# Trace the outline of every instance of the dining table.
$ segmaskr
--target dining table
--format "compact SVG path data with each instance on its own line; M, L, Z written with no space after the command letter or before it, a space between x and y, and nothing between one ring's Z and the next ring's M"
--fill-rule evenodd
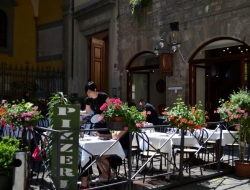
M111 139L107 139L101 138L97 136L93 136L85 135L85 133L83 138L80 137L79 140L79 157L81 164L82 168L83 167L87 164L89 160L92 156L96 156L100 155L104 153L104 155L116 155L120 157L123 159L125 158L125 154L119 141L118 141Z

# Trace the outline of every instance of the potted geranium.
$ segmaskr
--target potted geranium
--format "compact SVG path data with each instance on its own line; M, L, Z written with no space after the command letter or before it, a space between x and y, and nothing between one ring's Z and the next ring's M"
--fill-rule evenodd
M120 100L121 99L110 98L110 100L111 104L109 105L105 103L101 106L100 110L102 110L103 111L101 116L100 116L99 120L103 120L107 122L107 126L114 125L119 126L115 128L111 128L109 129L116 130L122 130L125 128L124 127L131 131L139 131L138 127L139 128L145 126L142 124L146 121L146 117L147 113L145 111L141 112L137 110L135 106L130 107L125 103ZM115 123L115 124L112 122L118 122L116 121L120 122L119 124Z
M248 110L250 110L250 92L247 88L239 89L239 91L237 92L233 92L233 93L229 95L229 100L226 100L222 99L219 101L220 105L216 111L214 112L220 114L220 116L224 121L228 123L229 126L234 124L236 125L235 129L238 130L237 138L239 143L239 160L235 162L236 174L243 177L250 177L249 172L250 168L248 169L246 171L247 176L241 176L245 174L239 173L239 168L242 164L243 165L243 169L246 169L248 165L250 167L250 164L245 159L247 144L249 143L250 139L250 119L248 115Z
M201 102L200 102L194 106L185 105L181 98L177 98L177 100L174 104L175 106L170 109L169 108L165 108L165 111L162 113L167 117L167 121L174 126L183 130L189 130L193 133L194 129L200 129L205 126L206 126L206 121L208 118L209 117L205 115L207 114L204 110L200 109L202 105L201 106Z
M8 103L6 100L2 100L2 106L5 110L5 114L2 120L4 120L7 125L8 123L10 131L11 130L15 130L18 128L22 133L22 140L20 150L24 149L27 144L27 130L32 130L33 128L37 123L39 119L43 117L38 109L38 106L33 106L33 104L28 102L26 104L24 101L20 102L17 102L13 101L12 104Z

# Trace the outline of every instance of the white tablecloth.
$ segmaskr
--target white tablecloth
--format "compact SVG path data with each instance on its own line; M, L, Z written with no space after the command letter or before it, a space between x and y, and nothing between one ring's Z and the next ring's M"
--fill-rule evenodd
M172 152L172 145L180 145L181 141L181 137L179 134L175 134L169 141L169 139L171 135L164 133L156 132L152 132L154 133L146 133L148 137L150 145L151 145L157 149L159 148L165 143L165 145L161 148L160 152L168 153L170 156ZM197 139L192 136L185 136L184 145L185 146L195 147L199 147L200 146L197 140ZM147 142L140 137L138 139L140 149L142 150L146 150L148 148L147 146ZM137 145L136 139L134 135L134 137L132 143L132 145ZM150 150L153 150L152 146L151 148L150 146ZM168 142L166 144L165 142L167 141L168 139Z
M227 144L234 143L235 139L233 138L236 137L237 131L230 131L230 134L228 130L222 130L222 134L221 145L224 146ZM220 130L216 131L213 130L205 129L207 132L208 136L204 136L202 137L207 138L211 135L213 135L208 139L211 140L216 140L220 139ZM199 130L194 131L197 133L199 133Z
M99 155L101 154L115 142L116 141L112 139L110 140L99 140L98 137L94 137L90 136L86 137L86 134L85 136L82 140L80 137L79 142L79 146L82 148L79 148L80 155L81 160L81 164L82 168L89 160L89 157L92 156L82 149L88 150L87 151L94 155ZM106 155L110 155L115 154L122 158L123 159L125 158L125 154L119 141L118 141L104 154Z

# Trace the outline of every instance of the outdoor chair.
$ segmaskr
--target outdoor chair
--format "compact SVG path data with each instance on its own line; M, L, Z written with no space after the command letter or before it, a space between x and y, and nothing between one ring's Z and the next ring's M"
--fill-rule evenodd
M239 146L239 144L236 138L235 138L233 143L226 144L225 147L227 147L227 151L226 151L228 154L228 165L230 162L231 159L232 161L232 165L234 165L234 154L235 150L237 150ZM230 131L234 131L236 130L235 127L239 125L235 124L230 126L229 126L226 128Z
M143 147L141 147L142 149L139 155L139 158L142 162L142 166L146 161L147 163L148 159L152 157L153 158L149 161L151 169L151 173L153 176L153 168L154 170L153 163L156 162L160 162L160 172L162 172L162 154L155 149L149 145L149 139L146 133L136 133L137 137L136 136L137 142L138 145L139 143L139 138L142 138L143 140ZM144 173L143 182L145 182L146 171L146 167L147 165L142 169L144 169Z

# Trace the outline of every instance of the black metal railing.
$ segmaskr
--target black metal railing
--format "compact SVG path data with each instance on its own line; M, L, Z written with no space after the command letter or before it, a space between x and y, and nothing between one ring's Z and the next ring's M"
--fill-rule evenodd
M207 162L201 162L196 165L190 164L200 152L205 143L209 140L212 135L206 136L204 141L193 155L188 160L184 160L184 131L181 129L180 142L180 152L177 160L174 164L171 158L176 155L169 155L169 157L165 157L163 148L178 132L176 129L173 133L168 135L169 138L165 138L158 147L153 147L147 138L143 137L148 133L140 132L142 133L130 133L130 137L129 141L132 148L132 140L136 135L143 141L142 143L148 144L148 149L154 150L152 155L147 155L147 159L134 171L132 169L131 157L132 153L130 148L128 154L129 155L127 166L128 175L120 180L104 185L96 185L92 188L97 189L102 187L118 185L123 183L127 184L127 189L132 189L131 185L133 181L143 179L145 183L145 179L158 178L158 177L167 179L166 176L168 176L168 183L155 188L156 189L164 189L164 188L177 186L195 181L223 175L232 172L232 168L234 157L232 157L230 168L226 168L222 169L222 165L228 162L228 158L225 157L225 153L221 147L221 141L218 147L218 153L217 158L214 153L207 153L214 157L216 157L215 161L208 160ZM46 189L56 189L57 186L60 186L60 176L57 175L56 179L52 179L51 176L50 160L52 141L56 142L60 145L60 138L56 138L64 133L72 132L80 134L89 131L95 131L96 129L67 130L60 131L46 128L36 127L32 133L33 139L46 139L44 145L40 160L35 162L30 169L31 173L29 181ZM151 175L145 175L145 173L140 171L144 170L148 163L150 163L156 154L162 154L162 159L166 159L169 164L166 168L159 173L155 173ZM220 131L220 139L222 139L222 130L227 129L223 122L214 122L216 127L215 131ZM194 178L192 174L188 179L185 173L186 167L196 173ZM168 125L159 125L157 126L144 127L147 128L152 128L159 129L172 127ZM76 184L78 179L83 171L67 184ZM53 155L53 159L57 159L57 163L60 163L60 152L56 155ZM103 155L119 141L116 141L98 157ZM89 166L89 167L98 161L97 156ZM41 132L46 131L53 135L54 139L49 135ZM88 151L79 146L80 151ZM206 170L207 174L203 174L200 170ZM210 165L217 166L216 168L209 168ZM171 177L175 177L175 181L171 181ZM37 135L41 135L41 137L33 138ZM139 173L144 174L143 176L138 176ZM35 176L31 175L34 173L38 174ZM106 129L97 129L100 130L108 130ZM194 171L196 167L198 171ZM160 170L163 165L160 165ZM229 132L233 137L235 136ZM208 151L205 146L205 150ZM68 185L67 187L64 189L68 189Z
M15 100L21 98L24 91L29 91L31 98L40 97L48 97L53 93L59 91L64 91L64 73L62 70L47 66L46 68L40 67L29 66L28 60L24 65L20 65L8 64L3 61L0 65L0 79L1 83L0 88L0 98L8 100Z

